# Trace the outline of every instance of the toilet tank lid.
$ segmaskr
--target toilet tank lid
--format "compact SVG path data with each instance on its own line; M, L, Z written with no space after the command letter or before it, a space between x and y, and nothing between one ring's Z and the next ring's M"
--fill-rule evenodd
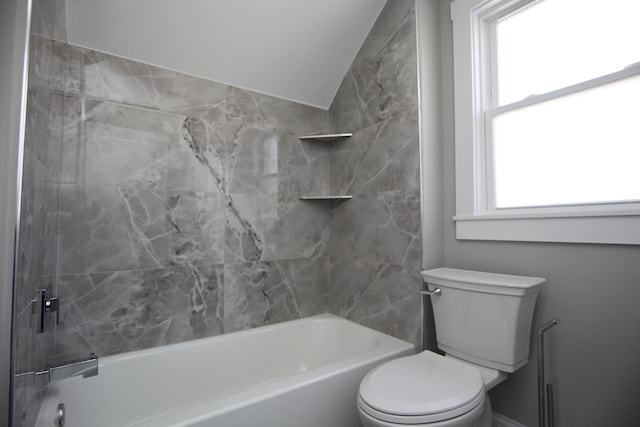
M448 268L438 268L421 272L424 281L430 284L463 289L480 290L485 292L518 295L524 295L538 291L541 286L546 282L546 279L537 277L521 276Z

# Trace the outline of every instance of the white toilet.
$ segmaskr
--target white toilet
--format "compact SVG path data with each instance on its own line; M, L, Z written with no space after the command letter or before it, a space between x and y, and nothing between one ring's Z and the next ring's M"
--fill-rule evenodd
M487 391L505 379L507 375L527 363L532 316L537 294L546 279L442 268L421 272L431 292L438 346L447 356L428 351L411 356L392 360L377 367L366 375L360 385L357 401L360 417L365 427L417 426L442 427L491 427L491 409Z

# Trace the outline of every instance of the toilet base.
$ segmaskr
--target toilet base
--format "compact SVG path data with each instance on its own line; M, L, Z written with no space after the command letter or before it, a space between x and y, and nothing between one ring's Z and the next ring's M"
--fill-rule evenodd
M488 395L485 395L484 404L477 407L471 411L461 416L451 419L432 423L422 424L412 424L408 425L391 423L374 418L358 408L359 416L364 427L398 427L402 426L411 427L491 427L492 421L492 414L490 400Z

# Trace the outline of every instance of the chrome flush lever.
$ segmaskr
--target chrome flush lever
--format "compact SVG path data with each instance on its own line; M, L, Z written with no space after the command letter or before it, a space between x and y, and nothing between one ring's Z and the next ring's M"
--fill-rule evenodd
M439 296L443 293L442 292L440 288L437 288L432 291L426 290L420 290L419 293L423 295L434 296Z

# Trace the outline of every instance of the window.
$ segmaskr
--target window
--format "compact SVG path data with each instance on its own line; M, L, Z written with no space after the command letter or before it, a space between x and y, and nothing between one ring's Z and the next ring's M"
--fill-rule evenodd
M455 0L452 4L453 25L456 141L456 226L458 239L475 239L640 244L640 42L640 27L636 22L640 12L640 2L624 0L527 0Z

